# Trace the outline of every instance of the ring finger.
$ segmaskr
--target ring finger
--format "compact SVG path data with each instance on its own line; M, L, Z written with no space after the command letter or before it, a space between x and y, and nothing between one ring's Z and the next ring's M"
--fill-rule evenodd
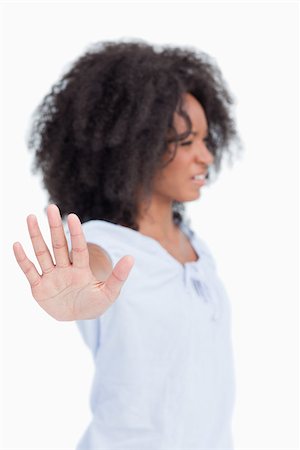
M30 214L27 218L27 224L34 251L41 268L43 274L48 273L52 271L54 267L54 263L52 257L46 244L41 233L37 220L36 216Z

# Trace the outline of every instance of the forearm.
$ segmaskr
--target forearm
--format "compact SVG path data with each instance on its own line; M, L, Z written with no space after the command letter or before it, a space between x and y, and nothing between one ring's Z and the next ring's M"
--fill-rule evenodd
M113 267L112 261L110 257L106 251L97 245L88 243L89 255L90 267L95 277L99 280L106 280L112 271Z

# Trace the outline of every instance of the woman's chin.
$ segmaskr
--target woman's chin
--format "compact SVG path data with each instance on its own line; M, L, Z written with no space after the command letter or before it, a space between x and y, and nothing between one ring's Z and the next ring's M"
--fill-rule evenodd
M181 195L176 198L175 201L180 202L182 203L196 200L200 198L201 194L201 190L199 188L198 192L197 190L192 193L191 192L184 194L186 195Z

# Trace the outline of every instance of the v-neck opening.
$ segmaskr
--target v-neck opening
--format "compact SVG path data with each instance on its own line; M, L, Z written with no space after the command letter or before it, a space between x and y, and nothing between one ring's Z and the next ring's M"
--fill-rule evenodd
M193 250L197 256L197 259L194 261L188 261L184 263L183 264L178 261L184 268L186 265L190 265L199 264L203 257L198 245L197 245L193 235L193 233L186 224L182 222L179 226L180 226L181 231L184 233L188 240Z
M178 260L164 247L161 244L158 240L149 236L143 234L136 230L134 230L128 227L125 227L121 225L116 225L127 229L148 240L150 240L155 243L156 246L171 260L181 267L183 270L187 266L199 264L203 260L203 255L201 251L195 241L193 234L186 223L181 222L179 225L180 230L184 233L197 256L198 257L196 261L189 261L182 263Z

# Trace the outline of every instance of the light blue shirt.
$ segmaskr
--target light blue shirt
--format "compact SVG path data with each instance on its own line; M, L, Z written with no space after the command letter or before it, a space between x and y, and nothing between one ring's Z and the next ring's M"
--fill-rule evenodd
M82 224L87 242L98 244L108 252L114 265L124 255L134 255L135 263L115 303L100 318L77 322L83 337L94 357L95 371L91 395L92 421L79 442L77 450L188 450L233 449L231 425L235 394L234 364L231 339L231 313L229 300L224 287L217 273L215 260L207 246L186 223L181 226L198 256L198 261L181 264L156 240L129 228L101 220L93 220Z

